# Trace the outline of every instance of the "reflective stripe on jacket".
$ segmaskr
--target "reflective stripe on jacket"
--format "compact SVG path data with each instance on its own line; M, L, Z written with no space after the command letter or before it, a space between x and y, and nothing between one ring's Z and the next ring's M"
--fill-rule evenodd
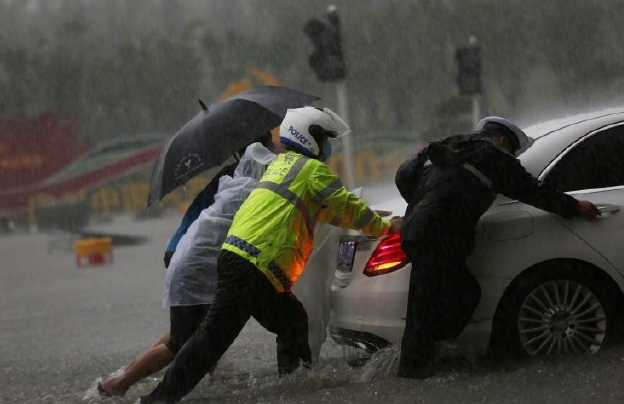
M387 234L391 224L371 210L364 201L348 191L327 165L318 160L308 158L296 152L288 152L279 155L268 167L258 186L245 201L237 213L224 243L223 248L247 259L263 272L279 292L288 291L302 272L313 247L314 225L318 221L359 230L377 237Z

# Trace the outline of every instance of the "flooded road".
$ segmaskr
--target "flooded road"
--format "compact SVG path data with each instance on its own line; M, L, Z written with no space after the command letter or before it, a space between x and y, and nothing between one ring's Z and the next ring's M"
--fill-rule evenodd
M149 237L149 241L139 245L113 248L114 262L108 265L78 268L75 261L72 239L64 235L29 234L0 236L0 403L134 403L139 395L147 393L155 386L161 373L140 383L131 389L124 398L94 399L93 385L97 378L113 373L145 350L168 328L168 313L160 309L164 271L162 256L165 244L181 218L174 216L138 221L126 216L98 226L97 230ZM310 371L300 370L280 380L276 374L274 336L251 320L215 370L184 401L191 403L366 403L624 403L624 347L617 346L592 355L568 357L548 362L495 363L484 358L467 360L452 350L438 355L438 375L425 381L414 381L395 378L399 351L395 347L379 353L363 366L351 369L343 356L354 354L328 341L324 344L318 364Z

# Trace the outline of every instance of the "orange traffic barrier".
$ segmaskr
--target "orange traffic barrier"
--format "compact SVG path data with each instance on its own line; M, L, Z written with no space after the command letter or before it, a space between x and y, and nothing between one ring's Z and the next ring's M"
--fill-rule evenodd
M102 238L93 238L80 240L75 242L76 263L78 267L82 267L92 265L100 265L112 262L113 257L112 252L112 237L104 237Z

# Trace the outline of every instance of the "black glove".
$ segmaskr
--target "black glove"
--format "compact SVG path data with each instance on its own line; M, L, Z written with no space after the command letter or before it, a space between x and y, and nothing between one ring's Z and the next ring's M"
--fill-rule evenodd
M167 269L169 265L172 257L174 253L174 251L166 251L164 255L164 260L165 266Z

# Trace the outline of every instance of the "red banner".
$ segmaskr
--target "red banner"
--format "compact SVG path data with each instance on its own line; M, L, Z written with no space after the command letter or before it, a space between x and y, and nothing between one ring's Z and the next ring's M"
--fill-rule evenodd
M0 121L0 190L28 186L42 181L54 173L65 167L89 147L77 138L74 132L75 121L60 121L54 111L47 111L38 117L30 120L18 121Z

